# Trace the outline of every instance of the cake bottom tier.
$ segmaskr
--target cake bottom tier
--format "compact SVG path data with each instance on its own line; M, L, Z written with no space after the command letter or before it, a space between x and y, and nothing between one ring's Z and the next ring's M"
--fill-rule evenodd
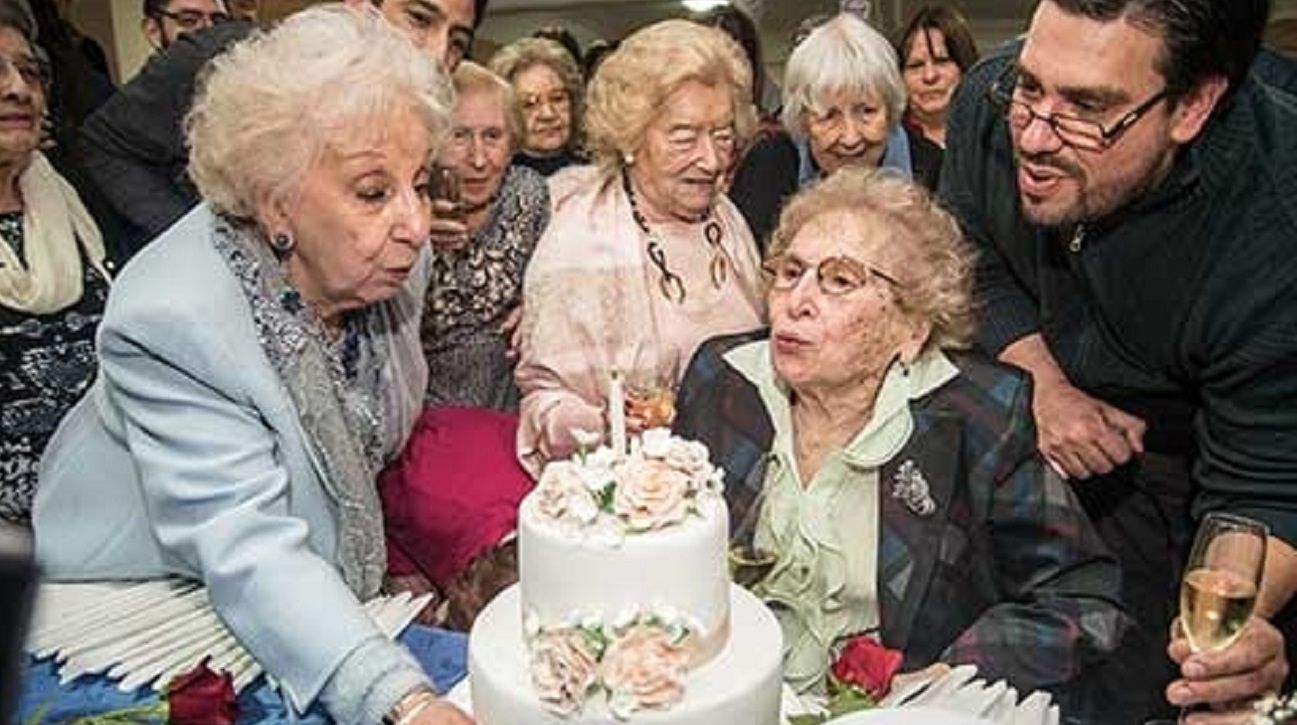
M637 725L778 725L780 716L782 639L779 626L771 612L753 595L740 587L730 586L731 637L718 656L688 674L683 700L668 710L636 712L628 722ZM499 594L479 616L472 629L469 644L469 668L474 716L480 725L609 725L623 723L609 712L601 698L591 699L581 713L564 718L544 709L532 689L523 634L519 589L516 585Z

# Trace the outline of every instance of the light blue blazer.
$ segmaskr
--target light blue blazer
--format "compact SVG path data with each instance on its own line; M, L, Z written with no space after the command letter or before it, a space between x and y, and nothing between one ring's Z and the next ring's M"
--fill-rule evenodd
M287 391L261 348L245 294L211 241L213 216L201 205L142 251L115 281L98 336L100 373L90 392L65 419L43 458L33 518L38 560L51 580L92 580L186 576L204 581L216 611L239 640L282 685L299 711L312 701L345 656L377 631L333 564L338 541L332 500L321 480L322 473ZM427 280L425 263L401 293L421 301ZM417 302L407 324L418 325Z

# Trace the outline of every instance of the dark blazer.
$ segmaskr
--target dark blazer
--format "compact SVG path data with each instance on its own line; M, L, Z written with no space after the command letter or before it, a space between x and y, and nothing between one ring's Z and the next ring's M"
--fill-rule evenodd
M1127 623L1119 599L1119 571L1068 488L1044 466L1036 451L1029 378L1009 368L968 357L951 357L962 374L910 406L916 429L903 449L880 470L880 531L878 557L878 590L883 643L904 652L907 671L938 661L975 664L985 679L1006 679L1022 692L1038 689L1062 690L1087 664L1114 650ZM726 495L732 523L739 521L764 482L764 467L773 437L772 425L756 389L721 357L729 350L768 334L763 332L715 338L702 345L693 358L678 395L677 434L708 444L713 462L724 469ZM911 461L926 480L937 510L926 516L914 513L895 493L900 467Z

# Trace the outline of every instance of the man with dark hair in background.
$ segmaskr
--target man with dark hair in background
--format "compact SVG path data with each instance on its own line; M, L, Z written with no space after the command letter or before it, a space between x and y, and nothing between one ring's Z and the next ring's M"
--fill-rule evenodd
M1250 699L1281 686L1287 670L1281 634L1266 621L1288 602L1297 584L1297 283L1297 106L1294 98L1250 71L1269 10L1268 0L1042 0L1024 40L986 60L966 77L952 109L940 194L982 251L978 269L979 344L985 351L1032 373L1039 450L1067 478L1123 567L1124 596L1135 623L1118 655L1096 669L1103 698L1073 705L1072 712L1098 723L1140 723L1149 715L1174 715L1173 706L1207 704L1236 714L1209 722L1247 722ZM1257 519L1270 526L1269 558L1255 614L1232 647L1192 655L1179 633L1168 646L1182 572L1198 519L1217 509ZM1186 722L1207 722L1207 713L1194 713Z
M110 202L115 219L108 223L99 219L101 227L123 229L116 239L107 240L115 260L122 263L197 204L198 196L185 174L188 161L182 122L192 100L197 73L209 60L253 31L254 24L235 20L194 34L183 34L167 52L159 54L82 126L79 161L98 192ZM471 49L473 34L488 0L344 0L355 7L369 4L452 71Z
M167 50L181 35L197 32L228 20L229 16L223 0L144 0L142 8L142 29L149 43L155 51Z

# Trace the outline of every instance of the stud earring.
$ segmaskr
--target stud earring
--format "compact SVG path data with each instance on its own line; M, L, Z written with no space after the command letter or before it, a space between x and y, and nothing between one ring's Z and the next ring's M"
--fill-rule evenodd
M292 252L295 247L295 241L289 234L280 232L273 235L270 241L270 245L275 253L280 256L285 256Z

